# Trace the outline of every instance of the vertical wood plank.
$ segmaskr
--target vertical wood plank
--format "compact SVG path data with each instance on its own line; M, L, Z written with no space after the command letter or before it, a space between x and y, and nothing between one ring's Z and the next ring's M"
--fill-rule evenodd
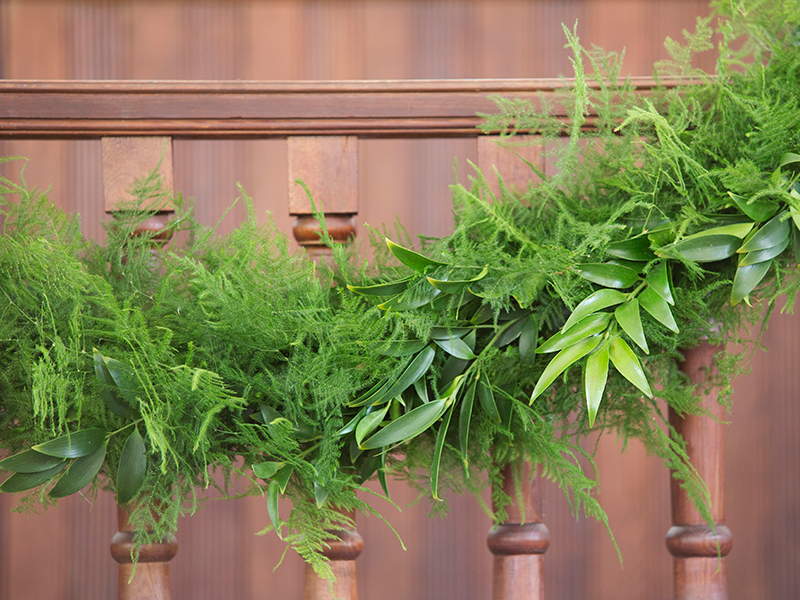
M682 418L670 409L670 423L686 442L687 453L698 474L708 487L714 531L707 525L676 479L671 480L672 496L672 526L667 535L667 546L674 558L674 596L676 600L728 600L725 556L731 551L732 534L725 525L724 498L724 468L723 425L717 420L702 415L688 415ZM685 352L684 370L692 383L704 386L715 371L715 355L720 348L709 344L702 344ZM718 391L713 388L705 392L705 408L717 419L723 419L724 409L717 401Z

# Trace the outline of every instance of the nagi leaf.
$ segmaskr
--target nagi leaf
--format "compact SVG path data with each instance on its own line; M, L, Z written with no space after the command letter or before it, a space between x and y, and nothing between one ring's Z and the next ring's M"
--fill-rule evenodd
M394 420L361 444L362 449L373 449L387 447L410 440L429 428L440 418L446 407L445 400L439 399L422 405Z
M398 357L408 356L415 354L421 350L427 345L427 341L415 340L407 340L409 341L391 342L379 352L383 355Z
M431 489L433 500L441 501L438 495L438 491L439 473L442 453L446 436L455 407L454 403L446 414L439 427L436 438L432 463L431 468Z
M91 429L81 430L54 439L32 447L34 451L51 456L65 459L68 458L77 458L89 455L96 451L103 443L106 436L106 432L100 429Z
M264 461L264 462L253 464L252 467L255 477L266 480L268 480L275 476L285 465L286 463L278 461Z
M435 349L431 346L426 346L411 362L396 381L387 389L376 395L368 400L370 404L379 404L387 401L399 395L427 372L431 365L435 356Z
M596 313L586 317L566 331L562 333L557 333L543 343L537 348L536 353L549 353L561 350L570 346L585 338L593 336L605 330L609 323L612 315L609 313Z
M136 426L123 447L117 474L116 487L118 504L125 504L131 501L139 491L145 480L147 468L147 460L145 443Z
M608 373L609 351L608 343L604 342L592 353L588 356L585 371L585 391L587 403L589 426L593 426L602 399L606 384Z
M62 458L50 456L31 450L27 450L22 452L8 457L0 462L0 470L22 473L36 473L45 471L63 463L64 459Z
M622 303L626 300L628 294L612 289L601 289L591 294L581 301L569 317L563 327L561 332L564 332L576 323L591 314L612 306Z
M495 340L494 345L498 347L502 347L509 344L519 337L530 316L526 316L508 323L503 327Z
M48 495L54 498L62 498L78 492L91 482L98 473L105 459L108 440L104 438L100 446L95 451L88 455L83 456L74 460L67 470L48 493Z
M614 314L617 321L625 333L640 347L648 354L649 350L642 326L639 308L639 302L635 297L629 301L617 307Z
M791 240L791 235L787 235L787 237L780 243L772 247L757 251L746 253L739 262L738 266L741 267L763 262L768 261L780 255L788 246Z
M433 340L448 340L456 338L462 338L467 334L474 330L474 328L466 327L454 327L450 328L444 327L435 327L431 329L430 338Z
M467 389L463 399L462 398L459 420L459 439L461 455L465 466L468 464L468 448L470 427L476 391L478 383L477 377Z
M289 480L291 476L294 471L294 465L287 464L278 471L273 479L279 484L279 489L282 495L285 492Z
M608 246L607 253L618 258L631 261L642 262L647 262L656 257L650 248L650 239L645 235L639 235L639 236L626 240L612 243Z
M267 511L272 525L280 537L279 499L280 495L279 483L273 479L268 486L267 495Z
M437 339L433 341L446 352L454 357L466 360L471 360L477 357L462 339L456 338L442 340Z
M46 470L33 473L14 473L0 485L0 492L11 493L16 493L37 487L48 482L60 473L68 464L66 460Z
M496 403L491 385L487 375L483 372L481 372L478 383L477 389L477 393L481 407L491 420L498 423L502 420Z
M538 339L538 322L530 315L526 320L520 332L519 339L519 347L520 355L523 359L528 358L533 358L535 355L536 346Z
M679 329L666 300L656 293L649 285L639 296L639 300L642 307L654 318L672 331L678 333Z
M787 213L785 211L780 214L769 221L742 245L738 251L739 253L759 251L779 245L789 238L790 230L789 220L785 218Z
M357 286L347 285L347 288L351 291L358 294L372 296L384 296L395 295L400 293L407 289L409 281L411 281L413 277L408 277L401 280L368 286Z
M661 249L656 253L660 256L669 256L673 252L688 260L700 263L720 261L733 256L741 244L741 239L733 235L720 234L722 235L705 235L698 237L689 237Z
M669 305L674 305L675 303L672 293L671 276L668 268L667 261L661 261L658 265L649 272L646 277L646 281L651 289L664 299Z
M609 357L619 373L644 393L647 397L652 397L652 392L641 364L638 358L628 344L620 337L615 337L610 341Z
M386 242L390 251L401 263L410 268L421 273L431 267L445 266L447 264L436 261L414 251L406 248L395 243L387 238Z
M324 486L315 481L314 483L315 501L318 508L322 507L327 499L329 492Z
M555 356L545 368L542 374L536 384L530 400L531 403L560 375L568 368L596 348L601 340L601 336L594 336L580 341L564 349Z
M636 271L630 268L621 265L593 263L579 265L576 270L580 276L592 282L605 287L623 289L633 286L640 278Z
M442 293L441 291L428 285L427 288L422 290L415 287L389 299L377 307L383 310L401 311L412 310L421 307L427 304Z
M390 405L389 402L382 407L364 416L359 422L355 431L355 435L356 443L360 446L362 441L369 435L376 430L385 417Z
M452 280L448 281L444 280L439 280L428 277L427 279L430 284L441 291L453 294L460 292L463 288L484 278L489 272L488 266L484 266L480 273L475 277L467 280Z
M761 281L767 273L772 263L772 260L749 265L738 268L734 277L731 294L731 304L735 305L749 296L749 295Z
M747 216L757 222L763 222L773 217L779 208L779 203L770 201L759 201L749 202L746 198L728 191L729 196L733 199L738 208Z

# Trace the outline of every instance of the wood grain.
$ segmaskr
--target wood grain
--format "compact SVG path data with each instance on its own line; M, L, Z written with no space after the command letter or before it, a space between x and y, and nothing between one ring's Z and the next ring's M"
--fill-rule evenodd
M101 142L105 211L110 213L126 205L131 206L139 200L130 193L135 180L145 178L156 169L161 179L162 191L171 195L174 191L172 148L171 138L129 137L104 137ZM158 196L138 208L145 210L154 210L160 212L173 211L174 207L170 199Z

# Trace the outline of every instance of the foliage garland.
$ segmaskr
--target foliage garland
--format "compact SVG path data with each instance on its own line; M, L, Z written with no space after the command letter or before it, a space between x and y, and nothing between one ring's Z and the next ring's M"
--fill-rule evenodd
M683 414L702 410L680 369L681 351L705 340L734 343L761 315L748 306L763 303L770 312L781 295L790 311L800 284L797 268L800 240L800 108L795 92L800 84L800 2L774 2L717 3L720 54L714 78L691 68L693 55L711 48L712 20L702 18L684 46L668 39L672 60L657 66L659 75L689 77L692 83L662 90L643 100L620 77L621 57L582 48L574 31L565 30L575 69L574 85L564 99L570 118L560 122L544 107L498 98L499 114L486 116L486 132L500 131L510 145L518 132L538 131L537 141L558 159L558 174L546 175L530 165L538 183L515 195L504 186L496 197L478 170L470 187L453 186L456 222L452 236L426 242L419 253L397 232L398 243L375 233L375 264L358 261L351 250L330 242L334 259L321 267L294 253L272 225L258 226L248 199L248 219L224 240L196 224L180 198L174 228L189 238L184 248L152 254L150 238L130 235L145 214L132 208L113 223L104 247L83 240L76 220L54 209L43 192L1 179L0 291L6 300L0 310L0 442L13 454L0 463L10 473L0 492L26 492L24 507L88 489L108 488L130 507L140 543L174 532L178 516L197 507L199 490L217 485L210 471L251 476L251 493L265 493L272 526L326 577L333 576L321 555L327 529L351 525L341 509L374 511L355 494L375 474L388 497L387 475L410 481L437 500L445 488L476 491L499 481L504 466L532 460L563 488L573 506L605 522L605 515L592 493L595 482L580 469L581 439L592 430L616 430L624 439L637 438L672 468L709 522L707 492L653 396ZM722 353L720 383L726 392L745 355ZM142 202L160 194L155 173L135 189ZM494 485L497 521L510 500ZM290 516L277 514L281 494L294 500ZM590 108L598 115L591 130L583 127Z

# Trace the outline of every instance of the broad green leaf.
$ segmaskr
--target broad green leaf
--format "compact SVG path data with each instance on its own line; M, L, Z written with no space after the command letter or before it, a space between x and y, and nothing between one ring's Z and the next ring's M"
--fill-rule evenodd
M446 401L442 399L437 399L416 408L398 419L391 422L361 444L362 449L374 449L392 446L410 440L428 429L440 418L446 407Z
M386 403L383 407L372 412L364 416L359 422L356 428L355 435L356 443L360 446L362 441L369 435L376 430L385 417L391 403Z
M647 262L656 257L650 248L650 239L645 235L639 235L639 236L626 240L612 243L608 246L607 253L618 258L631 261L643 262Z
M734 223L727 225L710 228L686 237L685 239L695 239L713 235L732 235L741 239L744 239L751 231L756 223L753 222L745 222L741 223Z
M738 268L734 277L731 295L731 304L735 305L749 296L749 295L761 281L767 273L773 261L772 260L757 263Z
M91 454L101 447L106 437L106 432L100 429L85 429L33 446L33 450L41 453L60 458L76 458L86 456Z
M673 332L678 333L679 329L672 314L668 303L649 286L639 295L639 300L642 307L654 318Z
M688 260L700 263L720 261L734 255L741 244L741 238L731 235L708 235L705 236L686 238L671 245L662 248L656 253L660 256L670 256L673 252Z
M471 317L470 322L471 324L476 325L484 323L489 320L493 317L494 312L489 304L483 304L476 310L475 314Z
M787 235L784 241L772 247L757 251L746 253L739 262L738 267L746 266L762 262L768 261L780 255L788 246L791 240L791 235Z
M519 337L529 318L529 316L527 315L519 319L510 322L503 327L494 342L495 347L502 347L509 344Z
M267 509L269 518L272 525L280 537L279 501L280 491L278 482L273 479L268 486L267 495Z
M348 444L349 448L349 457L352 464L355 464L357 459L362 455L364 451L360 448L357 443L353 440Z
M652 392L641 364L638 358L630 347L621 337L617 336L611 340L609 352L609 357L617 370L629 381L644 393L647 397L652 397Z
M591 294L581 301L567 320L561 331L565 332L574 324L591 314L601 310L621 303L625 301L627 297L625 293L610 289L601 289Z
M471 279L465 280L457 280L447 281L434 279L430 277L427 278L429 283L436 288L444 292L454 294L460 292L463 288L484 278L489 272L488 266L485 266L477 276Z
M612 315L609 313L595 313L586 317L564 332L555 334L537 348L536 353L548 353L558 351L568 347L584 339L595 335L605 330L609 323Z
M418 352L426 346L427 342L419 340L407 340L409 341L395 342L390 342L385 348L380 351L380 354L387 356L400 357L405 356L409 356Z
M453 356L449 356L441 371L438 383L440 389L445 388L460 375L461 375L470 363L470 361L457 358Z
M20 473L36 473L50 469L58 465L62 464L64 459L50 456L31 450L27 450L22 452L8 457L0 462L0 470L10 471Z
M520 355L523 359L528 358L532 358L535 354L536 346L538 339L538 323L531 315L526 319L519 336L519 347Z
M366 404L370 404L372 399L382 397L385 392L388 391L392 384L392 380L387 380L387 381L376 384L366 392L354 400L349 406L354 407L362 406ZM411 360L410 358L406 364L408 364Z
M646 280L649 288L651 288L670 305L675 305L670 283L670 275L668 268L667 261L662 261L646 275Z
M428 390L427 381L423 378L419 378L413 384L415 391L417 395L424 404L429 402Z
M100 447L91 454L75 459L64 474L47 494L54 498L62 498L78 492L91 482L98 473L104 462L108 440L104 439Z
M447 340L457 338L462 338L467 334L474 330L474 328L468 327L433 327L430 334L430 338L434 340Z
M369 399L370 404L379 404L387 401L399 395L427 372L433 362L435 355L435 351L432 346L428 346L417 355L394 383L386 390Z
M463 399L462 398L459 420L459 435L460 449L464 465L467 466L468 462L468 446L470 427L478 379L476 377L472 384L468 387Z
M314 485L315 499L317 507L320 508L323 506L329 494L328 490L316 481L315 480Z
M101 383L100 394L109 409L116 415L126 419L134 417L136 413L131 407L120 395L116 389L118 386L117 382L110 371L107 364L108 359L95 350L94 353L94 365L96 377Z
M439 292L437 296L430 303L431 310L435 312L442 312L448 310L455 311L478 298L468 290L463 290L462 292L455 294L444 293L439 290L433 290Z
M779 208L779 203L771 201L761 201L749 202L746 198L728 191L729 195L734 201L738 207L743 213L754 221L761 222L768 220L775 215Z
M341 429L337 431L337 436L341 437L345 436L354 431L356 426L358 422L366 413L367 407L365 405L358 413L345 423ZM344 417L346 420L347 416Z
M145 444L143 438L135 425L134 429L126 441L121 454L116 481L117 503L122 505L131 501L139 491L145 480L147 468L147 460Z
M49 481L61 472L68 464L66 459L55 466L43 471L32 473L14 473L0 485L0 492L15 493L23 491L37 487Z
M790 225L788 219L785 219L786 213L785 211L772 219L761 228L740 247L738 251L740 253L758 251L774 247L784 242L789 237L790 231Z
M569 367L595 349L601 340L601 336L594 336L580 341L564 349L555 356L545 368L533 391L530 402L532 402L560 375Z
M381 487L385 494L387 499L389 498L389 494L386 476L386 457L387 453L380 453L380 466L377 470L378 477Z
M795 229L792 234L792 242L794 253L796 263L800 263L800 230Z
M435 288L429 286L421 290L417 288L413 288L405 292L391 298L377 307L383 310L389 310L398 311L411 310L426 305L443 292Z
M608 370L609 352L608 343L604 342L592 353L588 356L585 371L585 391L587 402L589 425L592 427L602 399L607 380Z
M281 493L284 493L288 484L288 482L294 470L294 466L289 464L288 464L279 470L274 479L279 485L279 489Z
M452 339L444 340L434 340L434 342L446 352L454 357L465 360L470 360L476 358L476 356L466 343L457 337Z
M783 155L780 162L779 167L780 168L787 166L796 167L800 167L800 155L795 153L789 152Z
M493 390L487 375L483 372L481 372L478 382L477 393L481 407L491 420L498 423L502 420L495 400Z
M800 230L800 211L796 210L792 208L790 211L792 219L795 225L797 230Z
M264 461L264 462L253 464L252 467L254 476L264 480L268 480L275 476L287 463L280 461Z
M368 455L366 459L362 462L362 467L359 473L359 484L363 483L369 479L380 467L383 461L380 455L386 453L380 453L375 455Z
M446 412L446 416L442 421L436 436L434 452L431 468L431 488L433 500L442 501L438 496L438 489L439 473L442 453L446 436L455 407L454 403L451 408Z
M398 294L402 292L408 287L409 281L411 281L412 277L408 277L401 280L368 286L357 286L347 285L347 288L351 291L362 295L379 296L388 296Z
M617 307L614 314L617 321L625 333L641 348L648 354L649 350L642 326L639 308L639 302L635 297L629 301Z
M427 268L432 267L444 266L447 264L436 261L414 251L401 246L386 238L386 243L391 253L403 264L419 272L424 272Z
M630 268L619 265L595 263L581 264L576 268L579 275L592 282L605 287L623 289L633 286L639 279L637 272Z

